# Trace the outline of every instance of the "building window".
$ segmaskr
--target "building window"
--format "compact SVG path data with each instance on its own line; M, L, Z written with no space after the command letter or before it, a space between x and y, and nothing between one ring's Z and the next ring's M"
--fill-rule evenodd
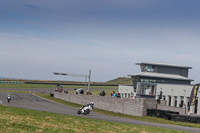
M156 80L146 79L141 79L141 83L148 83L146 84L151 83L156 83Z
M141 94L146 95L155 95L155 85L150 85L142 84L141 87Z
M145 65L141 65L141 71L144 72L158 72L158 67L157 66Z

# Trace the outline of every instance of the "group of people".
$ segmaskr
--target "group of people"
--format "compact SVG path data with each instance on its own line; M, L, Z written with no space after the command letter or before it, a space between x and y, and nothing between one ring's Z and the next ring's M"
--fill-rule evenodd
M91 95L93 94L89 91L87 91L86 95Z
M121 97L119 92L117 92L116 94L114 90L111 94L112 97L122 98ZM105 91L100 91L100 95L99 93L100 96L105 96L106 95Z
M64 93L68 93L68 90L64 90Z
M111 96L114 97L121 98L121 97L119 92L115 93L115 92L114 90L112 94L111 92Z
M111 94L112 97L122 98L121 97L119 92L116 93L114 90ZM78 88L80 89L76 89L75 94L80 94L78 93L83 94L84 94L84 92L83 88ZM106 94L104 90L102 91L100 91L99 96L105 96ZM89 91L87 91L86 95L91 95L93 94Z
M76 89L75 94L81 93L79 94L84 94L84 92L83 88L78 88L80 89ZM87 90L86 95L92 95L92 94L89 90L88 92Z
M83 88L78 88L80 89L76 89L75 94L78 94L80 91L80 94L84 94L84 92Z

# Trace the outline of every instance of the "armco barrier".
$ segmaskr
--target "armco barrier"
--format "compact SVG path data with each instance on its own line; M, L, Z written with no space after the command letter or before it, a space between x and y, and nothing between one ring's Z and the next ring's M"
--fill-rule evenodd
M108 96L87 95L76 94L66 93L68 94L64 93L54 92L54 97L60 99L74 103L80 104L82 105L86 104L90 102L94 102L94 108L115 112L124 114L136 116L146 116L147 114L147 108L156 108L156 100L152 100L141 98L131 99L123 98L119 98Z

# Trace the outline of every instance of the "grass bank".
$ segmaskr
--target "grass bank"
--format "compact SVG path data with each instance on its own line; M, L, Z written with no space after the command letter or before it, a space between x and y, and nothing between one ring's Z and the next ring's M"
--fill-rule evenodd
M23 133L38 132L44 133L42 132L55 133L65 132L70 133L81 133L79 132L88 133L97 133L101 132L106 133L115 133L117 132L124 133L130 132L139 133L185 133L187 132L174 130L151 127L135 125L124 124L120 123L110 122L105 121L79 117L63 115L46 112L32 110L20 108L11 107L0 105L0 132L5 133L14 133L18 132Z

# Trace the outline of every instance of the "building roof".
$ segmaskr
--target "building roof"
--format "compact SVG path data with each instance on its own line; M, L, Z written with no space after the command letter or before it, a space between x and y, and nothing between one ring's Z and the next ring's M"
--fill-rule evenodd
M145 77L160 78L169 79L182 80L191 81L195 81L192 79L190 79L183 76L171 74L156 73L152 72L140 72L142 73L138 73L131 75L127 75L130 76L134 76Z
M193 68L189 66L185 66L174 64L165 63L151 62L142 62L140 63L136 63L136 65L141 65L142 64L149 65L162 66L175 67L182 68L186 68L191 69Z

